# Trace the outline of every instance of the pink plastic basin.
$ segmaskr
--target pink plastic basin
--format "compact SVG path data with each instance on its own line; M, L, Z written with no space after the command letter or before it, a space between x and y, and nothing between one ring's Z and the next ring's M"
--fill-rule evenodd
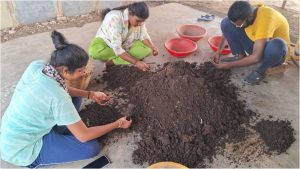
M212 50L216 52L218 48L218 44L219 45L221 40L221 36L212 36L214 37L210 37L208 40L208 42ZM231 50L227 42L226 41L223 49L221 52L222 55L225 55L231 53Z
M194 41L195 42L203 38L207 33L206 29L200 26L196 25L183 25L179 27L176 30L178 34L180 37L189 39Z
M174 39L170 39L165 42L165 47L170 54L175 57L182 58L187 56L197 50L197 44L193 41L189 39L181 38L172 38Z

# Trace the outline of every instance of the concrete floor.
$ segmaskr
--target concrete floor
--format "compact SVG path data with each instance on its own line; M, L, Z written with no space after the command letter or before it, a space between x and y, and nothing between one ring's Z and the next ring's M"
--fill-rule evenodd
M208 22L197 22L197 17L205 13L176 3L171 3L160 6L154 7L150 9L150 18L146 21L147 25L148 31L153 41L159 49L159 56L147 58L145 62L152 62L161 63L182 60L201 63L208 60L213 53L210 49L207 40L209 36L221 34L219 28L220 18L216 17L214 21ZM248 74L254 66L244 68L234 69L232 79L233 83L242 88L240 99L246 99L248 107L259 113L263 117L271 115L276 119L290 120L295 131L296 135L296 142L288 149L287 153L270 157L262 157L250 165L253 167L284 168L288 167L295 168L299 168L299 70L293 67L283 74L271 76L265 79L269 82L256 86L243 86L241 83L242 74ZM1 112L4 113L18 80L31 61L39 59L48 60L51 52L54 48L50 36L50 32L46 32L25 37L18 38L1 44ZM198 46L197 55L193 54L186 58L180 59L170 56L164 48L164 42L170 38L177 37L176 29L179 25L190 23L201 25L206 28L208 32L205 38L197 42ZM112 168L120 167L125 168L137 168L150 166L147 163L142 166L133 164L131 157L133 151L136 147L135 143L140 139L138 133L122 134L122 136L111 135L110 144L103 148L101 154L105 154L111 159L112 163L107 167ZM98 23L90 23L80 27L76 27L58 30L65 35L70 42L77 44L86 49L90 41L94 36L100 24ZM214 167L236 167L225 157L219 154L209 166ZM50 167L69 168L81 168L98 157L95 158L71 163L52 166ZM96 61L93 78L98 76L103 68L103 63ZM93 89L102 90L92 79L89 88ZM14 166L2 161L1 162L1 168L10 168ZM241 167L250 167L246 163L238 166Z

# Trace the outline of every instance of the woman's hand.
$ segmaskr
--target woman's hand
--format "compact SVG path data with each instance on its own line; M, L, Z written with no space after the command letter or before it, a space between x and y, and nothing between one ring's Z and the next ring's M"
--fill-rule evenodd
M91 91L90 94L89 98L93 100L98 103L98 104L103 105L110 99L109 96L108 97L105 93L101 92L97 92Z
M157 56L158 55L158 51L157 47L153 46L152 46L151 50L152 48L152 54L153 56Z
M142 61L137 61L135 64L136 67L143 71L147 71L151 69L150 68L147 64Z
M121 128L126 129L130 127L132 122L131 118L130 120L126 120L126 117L123 117L121 118L116 121L118 124L118 128Z

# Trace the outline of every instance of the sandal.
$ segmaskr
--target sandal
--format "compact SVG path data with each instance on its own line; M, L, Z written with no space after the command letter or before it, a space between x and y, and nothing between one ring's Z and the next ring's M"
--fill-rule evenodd
M197 17L197 21L212 21L215 17L215 16L211 14L207 14L205 15L201 15L198 19Z
M255 85L259 83L264 77L264 76L255 71L253 71L241 81L243 81L243 83L250 85Z

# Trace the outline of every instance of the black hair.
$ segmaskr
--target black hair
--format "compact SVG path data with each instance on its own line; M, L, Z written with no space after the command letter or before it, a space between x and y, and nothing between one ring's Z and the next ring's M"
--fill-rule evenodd
M249 2L245 1L235 1L230 7L228 13L228 17L231 21L235 22L239 20L244 20L248 18L248 17L252 15L254 9L253 8L250 4Z
M85 50L78 46L77 45L68 43L63 34L54 30L51 34L51 36L55 49L51 54L50 63L52 66L57 67L63 66L67 67L68 71L72 73L77 69L86 66L89 58L88 55Z
M104 19L107 13L113 10L123 10L127 8L128 8L130 14L138 17L143 19L147 19L149 16L149 10L147 4L144 2L135 2L129 5L113 8L114 9L107 8L103 10L102 9L101 16L102 20Z

